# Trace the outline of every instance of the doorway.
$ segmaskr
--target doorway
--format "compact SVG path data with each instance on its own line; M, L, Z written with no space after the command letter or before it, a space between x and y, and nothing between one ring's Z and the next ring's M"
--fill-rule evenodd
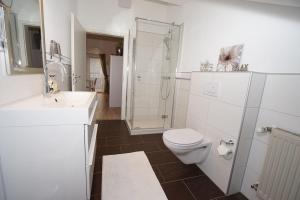
M86 76L88 90L97 92L99 98L99 102L97 111L96 115L98 120L112 120L121 119L122 90L123 70L123 54L124 38L117 36L103 34L87 33L86 36L86 63L87 69Z
M34 68L42 68L43 64L42 57L41 36L41 31L40 26L24 25L25 34L25 38L26 48L28 66L30 66Z

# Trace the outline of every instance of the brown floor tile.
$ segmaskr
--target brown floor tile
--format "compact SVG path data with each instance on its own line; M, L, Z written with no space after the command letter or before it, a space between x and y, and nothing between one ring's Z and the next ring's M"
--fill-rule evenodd
M97 157L105 155L107 155L120 154L121 153L120 146L107 146L101 147L103 146L98 146L97 149Z
M168 164L160 165L158 167L165 182L178 180L185 179L198 176L204 175L202 171L195 165L186 165L180 162L176 163L172 163Z
M168 163L173 162L179 162L179 161L171 152L167 151L162 151L160 152L156 152L146 153L147 156L151 164L152 165L156 165Z
M170 182L172 183L168 183L162 184L163 190L164 190L166 195L168 199L169 200L194 200L193 196L192 195L189 191L188 189L183 182Z
M162 134L160 133L161 134L156 134L142 135L143 140L145 143L152 142L161 142L162 140Z
M126 130L100 130L98 133L98 134L100 138L109 137L116 137L129 136L128 131Z
M153 166L152 166L154 173L155 171L156 176L158 179L161 184L163 181L163 177L162 177L158 168L159 167Z
M208 200L224 196L224 194L210 179L206 176L199 176L201 177L193 178L189 179L184 181L189 189L193 194L196 198L198 200Z
M170 151L165 145L163 142L164 141L161 141L157 143L161 150L166 151Z
M239 193L229 196L219 198L216 200L248 200L243 194Z
M107 137L106 140L106 145L116 145L133 144L138 144L143 142L141 141L143 141L141 136L122 136L120 137Z
M106 138L97 137L97 146L105 146L106 144Z
M215 198L222 200L245 200L242 195L237 195L225 197L221 190L207 177L203 173L196 165L186 165L180 162L168 149L164 144L162 138L162 134L130 136L129 132L124 121L116 120L112 120L108 121L100 121L97 140L97 152L95 164L93 185L92 188L92 200L101 200L101 187L102 165L102 155L108 155L141 151L145 151L154 171L164 190L169 200L196 200L194 199L203 200Z
M95 174L93 177L92 192L92 196L95 195L101 195L101 191L102 179L102 175L101 173L99 174Z
M126 123L125 125L125 121L117 120L102 120L100 121L99 122L99 127L98 127L101 132L101 130L106 131L112 131L116 130L117 131L122 130L120 131L128 129L127 128Z
M102 173L102 156L98 156L100 157L96 157L95 160L94 174Z
M160 149L158 145L159 144L153 143L143 143L139 144L125 145L123 145L121 147L121 151L122 153L126 153L140 151L151 152L155 152L160 151Z

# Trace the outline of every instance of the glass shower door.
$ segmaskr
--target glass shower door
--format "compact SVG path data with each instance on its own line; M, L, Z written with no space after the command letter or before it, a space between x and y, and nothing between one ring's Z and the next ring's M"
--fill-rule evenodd
M132 129L163 129L171 127L174 91L175 85L175 73L176 73L180 33L180 27L170 24L149 21L147 20L137 20L137 31L136 31L134 64L131 77L132 77L132 102L131 106L132 120Z
M135 63L134 102L133 122L133 126L135 129L140 128L159 128L163 127L163 121L160 115L159 101L161 78L161 71L162 61L163 47L161 43L163 35L157 33L153 33L142 30L137 31L136 44L136 56Z
M176 71L178 63L178 59L179 45L180 39L181 27L177 26L171 26L167 35L165 35L164 42L164 55L163 64L161 72L161 78L160 101L160 108L161 114L163 121L163 127L166 129L171 128L172 124L173 107L174 103L174 97L176 78Z

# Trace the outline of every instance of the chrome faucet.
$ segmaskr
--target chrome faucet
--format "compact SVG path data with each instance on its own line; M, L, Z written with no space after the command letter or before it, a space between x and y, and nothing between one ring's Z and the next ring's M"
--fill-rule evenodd
M50 84L49 86L49 73L48 68L46 62L47 62L45 57L44 75L45 77L45 87L42 95L46 97L55 92L53 86L53 81L51 86ZM51 40L50 43L50 59L51 59L55 56L53 55L58 55L59 57L59 61L63 60L62 59L62 56L61 51L60 44L53 40ZM67 72L65 71L67 70L63 69L65 73Z

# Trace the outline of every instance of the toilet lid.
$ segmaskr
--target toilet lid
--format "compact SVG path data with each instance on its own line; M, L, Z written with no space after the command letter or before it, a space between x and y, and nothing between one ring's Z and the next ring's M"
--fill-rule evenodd
M172 130L169 130L165 132L164 131L163 137L167 140L172 143L175 143L179 145L188 145L200 143L203 141L203 135L200 133L194 130L190 129L176 129Z

